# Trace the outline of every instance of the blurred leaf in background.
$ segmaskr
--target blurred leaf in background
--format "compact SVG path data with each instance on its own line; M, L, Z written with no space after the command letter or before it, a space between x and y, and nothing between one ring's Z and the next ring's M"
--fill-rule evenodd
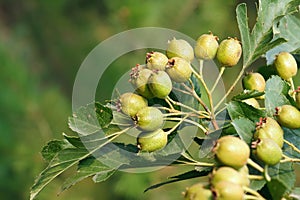
M33 0L21 1L1 0L0 5L0 106L1 110L0 123L0 199L28 199L30 187L33 183L34 179L43 168L45 164L39 153L43 145L49 140L55 138L62 138L61 132L69 132L67 125L67 118L71 112L71 101L72 87L77 71L85 57L100 42L115 34L133 28L149 26L154 26L168 28L183 32L195 39L201 34L211 30L222 39L231 36L238 36L237 27L235 19L235 6L240 2L232 0L228 1L218 0L209 1L201 0L176 1L172 0L158 1L146 0L142 2L135 0L95 0L37 1ZM59 177L44 190L38 198L43 200L54 199L104 199L181 199L181 192L189 182L177 183L167 187L143 194L143 190L150 185L162 181L161 177L176 173L171 167L159 172L147 174L128 174L120 172L108 181L100 184L93 184L91 180L85 180L57 197L58 185L62 184L65 174ZM138 62L144 61L144 52L134 52L115 61L104 75L99 84L110 82L112 87L101 87L101 92L97 93L97 100L103 101L110 98L113 86L122 74L127 71ZM250 5L255 6L253 1L249 1Z

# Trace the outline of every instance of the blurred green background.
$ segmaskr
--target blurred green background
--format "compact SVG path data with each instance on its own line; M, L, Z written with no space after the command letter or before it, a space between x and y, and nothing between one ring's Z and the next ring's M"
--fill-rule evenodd
M30 188L35 178L46 165L43 161L39 152L44 144L51 139L62 139L62 132L70 132L67 126L67 118L71 113L71 99L73 82L81 63L88 54L97 44L115 34L133 28L149 26L169 28L179 31L195 39L201 34L211 30L221 39L231 36L239 36L235 19L235 6L242 1L227 0L188 0L184 1L176 0L155 1L151 0L140 1L136 0L88 0L43 1L29 0L25 1L9 0L0 0L0 105L1 109L0 124L0 199L9 200L28 199ZM109 180L103 183L95 184L89 179L85 180L58 196L59 186L68 175L68 172L55 179L40 195L37 199L46 200L55 199L64 200L71 199L75 200L114 199L122 200L149 199L181 199L181 192L184 188L199 180L193 180L174 184L143 194L143 190L150 185L164 180L164 178L181 172L173 168L167 168L155 173L143 174L128 174L119 172ZM134 66L138 60L144 61L143 57L135 58L131 55L121 61L113 63L115 69L121 68L127 70ZM111 87L102 87L97 93L97 100L103 101L109 98L111 94ZM110 70L106 73L107 81L116 82L121 70ZM255 19L254 1L249 1L250 10L249 14L251 19ZM237 73L229 70L228 74Z

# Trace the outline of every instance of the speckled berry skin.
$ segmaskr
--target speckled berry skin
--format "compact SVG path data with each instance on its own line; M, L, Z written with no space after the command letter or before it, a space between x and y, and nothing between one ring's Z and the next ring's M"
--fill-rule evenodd
M140 150L140 151L151 152L159 150L165 147L168 141L167 135L166 131L165 133L162 129L157 129L157 130L150 132L144 132L140 133L137 139L137 145Z
M150 98L154 97L154 96L151 91L148 84L148 81L152 73L152 71L146 68L139 65L135 66L137 67L132 68L130 75L130 80L129 80L136 91L139 94L144 97L149 99Z
M257 143L256 148L254 151L254 153L257 157L257 158L265 163L265 164L270 165L276 165L281 160L282 156L282 150L277 144L275 141L269 138L261 138L263 139L259 139Z
M151 75L148 81L149 87L153 95L158 98L164 99L169 95L172 90L172 82L168 74L164 71L154 71Z
M202 35L197 39L195 47L194 46L195 55L197 59L208 60L214 59L214 56L215 58L219 46L218 39L218 38L211 33L212 34L204 34Z
M223 181L232 182L230 183L238 184L242 186L248 186L249 182L248 178L238 171L233 168L225 166L223 166L214 171L213 170L211 181L210 181L212 185L216 185L218 182Z
M217 59L221 65L227 67L231 67L237 64L241 56L242 52L242 48L240 43L237 39L233 38L229 38L222 41L219 46L216 57L217 57Z
M121 111L125 114L131 117L134 117L137 113L140 110L148 106L148 101L144 98L143 97L133 93L125 93L121 95L118 101L118 106Z
M295 107L291 105L284 105L280 107L277 107L276 110L276 115L278 123L283 126L292 129L296 129L300 128L300 111Z
M141 109L136 113L135 120L138 127L139 128L144 131L154 131L162 127L163 123L164 123L163 116L162 112L157 108L155 107L145 107Z
M221 164L225 165L238 169L242 167L246 164L248 159L250 155L250 149L248 145L242 140L236 137L229 135L227 136L221 137L217 142L213 150L215 153L217 158L221 163ZM238 158L239 159L234 159L234 158Z
M167 64L166 71L167 73L174 82L181 83L188 81L191 76L192 72L191 68L190 63L186 61L186 60L179 57L174 57L170 59L169 58L168 66Z
M146 58L146 65L148 69L153 70L165 70L165 68L168 62L168 58L165 54L158 52L152 52L154 51L147 53Z
M276 57L275 62L274 60L274 65L278 75L282 78L282 79L287 80L291 78L297 74L297 69L298 71L297 64L297 63L295 59L290 53L286 52L280 52Z
M240 185L232 183L226 181L222 181L220 182L214 186L214 189L213 189L216 196L215 197L216 200L243 200L244 198L244 191L242 187Z
M202 183L198 183L191 186L192 187L187 188L184 194L184 200L213 200L213 194L211 190L204 187Z
M168 47L167 45L166 53L168 58L177 57L183 58L184 59L190 62L190 61L194 59L194 51L192 46L186 41L182 39L177 39L173 38L172 40L168 42Z

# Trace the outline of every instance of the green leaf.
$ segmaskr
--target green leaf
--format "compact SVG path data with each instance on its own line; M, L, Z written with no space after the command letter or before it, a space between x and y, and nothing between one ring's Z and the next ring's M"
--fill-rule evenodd
M247 7L245 3L239 4L236 9L236 14L238 25L240 31L243 51L243 68L246 68L248 66L261 56L267 51L287 41L283 38L277 38L273 41L273 24L277 22L281 18L286 15L294 11L299 0L266 0L262 1L260 0L257 15L257 20L251 32L248 24L247 13Z
M271 177L271 181L267 183L267 186L274 200L280 200L282 196L286 193L291 191L294 186L296 179L295 173L293 168L293 164L289 162L290 163L280 163L274 166L270 167L269 168L269 174Z
M275 33L274 38L283 38L287 39L287 42L276 47L268 51L266 54L267 64L272 64L277 54L283 51L288 52L293 52L297 53L299 51L300 45L300 37L299 39L298 34L300 31L300 14L298 13L295 15L287 15L285 16L276 24L274 26Z
M150 190L158 188L164 185L172 183L177 182L194 178L205 176L209 174L211 170L208 170L206 167L205 170L201 171L194 170L187 172L184 173L170 178L172 180L170 180L160 183L153 185L146 189L145 190L144 192L146 192Z
M250 144L252 140L253 136L253 131L254 133L255 129L256 126L254 122L246 118L238 118L240 119L235 119L232 121L232 125L233 125L236 131L240 137L241 138L248 144Z
M85 148L84 145L79 137L75 136L70 136L64 133L63 132L63 137L71 144L75 147L80 148Z
M83 136L85 135L89 135L97 132L103 128L107 128L113 118L112 112L111 109L101 104L96 102L97 103L92 103L87 105L87 106L80 107L77 111L73 113L73 116L69 118L69 127L74 131Z
M54 140L49 142L44 146L41 152L43 157L45 160L45 161L49 162L55 157L57 153L66 148L72 146L64 141L58 140Z
M227 104L227 109L232 120L242 118L247 118L252 121L255 122L259 121L259 118L265 116L265 112L261 110L255 108L243 102L239 101L232 101Z
M51 161L48 166L44 169L36 180L34 184L31 189L31 193L30 198L31 200L34 199L41 190L56 177L68 169L72 166L76 164L81 160L87 157L88 156L88 152L84 149L68 148L66 148L57 153L56 155Z
M94 182L99 182L107 180L111 175L113 175L116 170L108 167L104 165L98 160L92 157L90 157L83 160L78 164L78 168L77 173L67 179L63 184L61 188L61 192L69 188L78 182L88 177L93 176L95 176L93 178Z
M284 133L284 139L288 141L298 148L299 148L300 140L300 129L290 129L283 127ZM284 154L291 157L298 158L300 159L300 153L292 149L289 145L285 144L283 150Z
M267 80L266 84L265 93L265 106L267 114L267 115L272 117L275 113L275 108L286 104L290 104L288 98L287 98L289 87L290 89L289 85L278 76L272 76L271 78Z
M234 100L244 100L246 99L258 97L263 95L264 93L265 92L261 92L254 90L245 90L241 93L236 95L231 99Z

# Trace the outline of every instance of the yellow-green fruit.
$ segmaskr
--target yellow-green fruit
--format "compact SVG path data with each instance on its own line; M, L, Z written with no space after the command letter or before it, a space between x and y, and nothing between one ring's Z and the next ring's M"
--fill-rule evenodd
M265 89L266 83L264 77L259 73L249 73L249 74L245 76L242 80L243 88L249 90L256 90L260 92L263 92Z
M296 129L300 128L300 112L296 107L289 105L284 105L280 107L278 107L277 106L276 111L277 119L278 123L283 126L292 129Z
M204 34L199 37L196 42L196 44L194 48L196 58L204 60L210 60L214 58L217 52L219 46L218 42L218 38L211 33L212 34Z
M182 39L178 39L173 38L172 40L168 42L168 44L166 52L168 58L176 57L180 57L190 62L190 61L194 59L194 54L193 47L186 41Z
M148 80L149 87L152 93L155 97L163 99L167 97L170 93L172 89L172 82L168 74L164 71L156 71L154 72L153 72Z
M261 138L263 139L259 139L255 150L254 149L254 154L256 155L258 159L269 165L273 165L278 164L282 157L282 150L277 144L274 140L267 138Z
M266 118L261 118L260 122L258 123L257 124L256 131L254 134L254 138L255 140L265 138L269 138L275 141L281 149L283 147L284 139L284 132L280 125L279 125L277 121L269 117Z
M217 55L216 55L219 62L224 66L231 67L237 64L241 56L242 52L242 48L240 43L237 39L231 38L227 39L226 39L221 42L217 51Z
M243 185L245 186L249 186L250 184L250 180L248 176L249 176L249 170L247 166L248 165L244 165L242 168L238 169L238 171L241 175L243 178L243 182L244 180Z
M168 62L168 58L165 54L158 52L152 52L154 51L147 53L146 58L146 64L148 69L155 70L165 70L165 68Z
M218 160L224 165L225 165L238 169L242 167L246 164L248 159L250 155L250 149L246 142L236 137L230 135L222 137L218 140L215 146L213 151L214 151Z
M222 181L226 181L229 182L243 186L248 186L249 181L248 178L249 177L246 177L241 173L233 168L225 166L219 168L215 171L213 171L211 181L211 183L214 187L218 182Z
M167 138L167 133L162 130L163 129L159 129L152 132L144 132L140 133L137 139L137 145L140 150L143 151L151 152L159 150L165 147L167 143L168 139Z
M152 71L148 69L144 68L139 65L135 66L137 67L132 68L130 75L130 81L137 93L145 97L146 98L151 98L154 96L151 91L148 84L148 81L152 73Z
M250 99L246 99L242 101L245 102L247 104L252 106L256 108L260 108L260 106L258 102L255 98L248 98Z
M121 95L119 99L120 108L124 114L129 115L127 116L133 117L136 115L139 110L148 106L148 103L146 99L141 96L138 95L133 93L125 93Z
M166 71L167 73L174 82L180 83L188 81L191 76L192 72L191 67L189 62L182 58L178 57L174 57L170 59L169 60L166 69Z
M213 200L213 194L211 190L205 188L201 183L198 183L191 186L192 187L187 188L184 194L184 200Z
M244 198L244 191L242 187L240 185L232 183L225 181L221 181L214 186L215 196L215 200L243 200Z
M286 52L280 52L276 57L275 62L274 60L274 65L278 75L283 79L287 80L291 78L297 74L297 63L295 59L290 53Z
M140 129L144 130L145 131L154 131L162 127L163 123L164 123L163 119L163 115L161 111L158 108L154 107L144 107L137 112L135 118L136 123Z

